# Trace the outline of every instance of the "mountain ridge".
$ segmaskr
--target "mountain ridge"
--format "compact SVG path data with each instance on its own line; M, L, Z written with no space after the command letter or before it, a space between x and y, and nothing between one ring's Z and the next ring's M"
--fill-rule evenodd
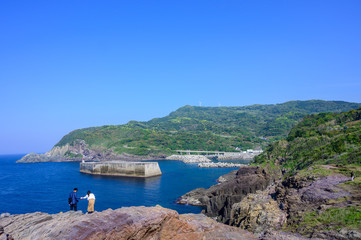
M340 101L308 100L310 101L291 101L281 104L259 105L261 104L239 107L199 107L187 105L180 108L166 116L161 118L155 118L145 122L135 121L131 121L126 124L120 125L106 125L98 127L93 127L75 130L64 136L55 146L62 146L71 143L77 139L81 139L90 145L99 145L109 148L115 147L115 152L121 153L124 152L139 155L146 155L152 153L157 153L155 146L161 146L162 153L168 153L177 149L208 150L213 150L234 151L231 144L237 144L244 149L253 147L257 145L267 144L267 141L258 137L273 138L285 137L288 132L304 115L321 112L340 112L361 106L359 103L351 103ZM209 149L196 138L201 140L212 139L208 143L208 148L214 144L213 148ZM102 138L100 142L90 138L92 135ZM122 147L124 145L130 147L134 147L139 151L135 151ZM226 138L233 137L236 141L225 141Z
M113 158L119 159L131 156L135 158L147 157L149 159L154 159L175 154L177 150L193 150L235 152L255 148L264 148L270 143L277 140L286 138L290 130L305 116L309 114L324 112L341 112L360 107L361 103L352 103L341 101L307 100L309 101L290 101L285 103L264 105L258 104L248 106L218 107L201 107L186 105L161 118L154 118L148 121L133 121L120 125L106 125L98 127L92 127L74 130L62 137L52 150L45 154L55 161L72 160L77 161L83 157L89 160L95 160ZM31 155L26 158L28 163L35 156ZM48 161L47 158L39 157L40 161Z

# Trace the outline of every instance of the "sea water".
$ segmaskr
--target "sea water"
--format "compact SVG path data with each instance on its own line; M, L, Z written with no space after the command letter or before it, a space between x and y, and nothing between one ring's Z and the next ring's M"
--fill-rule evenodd
M147 178L111 177L84 174L79 172L79 162L41 163L14 163L24 155L0 155L0 213L23 214L37 211L51 213L69 211L68 200L69 193L76 187L78 188L78 197L85 196L88 189L96 195L95 210L100 211L110 208L115 209L122 207L137 206L153 206L158 205L175 210L181 213L200 213L203 208L194 206L176 204L176 200L182 195L196 188L207 188L217 183L216 178L238 168L200 168L195 164L188 164L178 161L158 160L162 176ZM87 205L87 200L80 200L78 204L78 210L86 211Z

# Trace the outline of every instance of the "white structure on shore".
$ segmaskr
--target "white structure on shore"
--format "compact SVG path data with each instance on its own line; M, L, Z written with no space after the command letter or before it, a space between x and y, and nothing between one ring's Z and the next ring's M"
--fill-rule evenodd
M200 163L199 162L198 167L205 168L217 168L234 167L242 167L247 165L243 164L228 163L224 162L219 162L217 163L212 162L208 163Z
M183 161L185 163L198 163L211 162L211 160L206 157L202 155L172 155L168 157L167 156L166 160L176 160Z
M247 153L260 154L264 151L260 149L260 150L249 149L248 150L241 152L245 154Z

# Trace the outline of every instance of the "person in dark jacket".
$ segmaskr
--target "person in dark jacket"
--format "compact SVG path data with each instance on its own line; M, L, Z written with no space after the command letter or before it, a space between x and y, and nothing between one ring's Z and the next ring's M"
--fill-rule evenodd
M6 238L6 236L3 226L0 225L0 240L5 240Z
M73 188L75 189L69 194L68 202L70 207L70 211L71 210L77 211L77 204L80 198L77 197L77 193L78 189L77 188Z

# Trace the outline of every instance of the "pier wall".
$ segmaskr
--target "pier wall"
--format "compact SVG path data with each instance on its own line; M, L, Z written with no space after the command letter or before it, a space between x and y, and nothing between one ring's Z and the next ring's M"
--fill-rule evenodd
M84 162L80 163L80 172L91 174L102 175L118 176L137 177L147 177L158 176L162 174L157 162L127 162L113 161L111 162Z

